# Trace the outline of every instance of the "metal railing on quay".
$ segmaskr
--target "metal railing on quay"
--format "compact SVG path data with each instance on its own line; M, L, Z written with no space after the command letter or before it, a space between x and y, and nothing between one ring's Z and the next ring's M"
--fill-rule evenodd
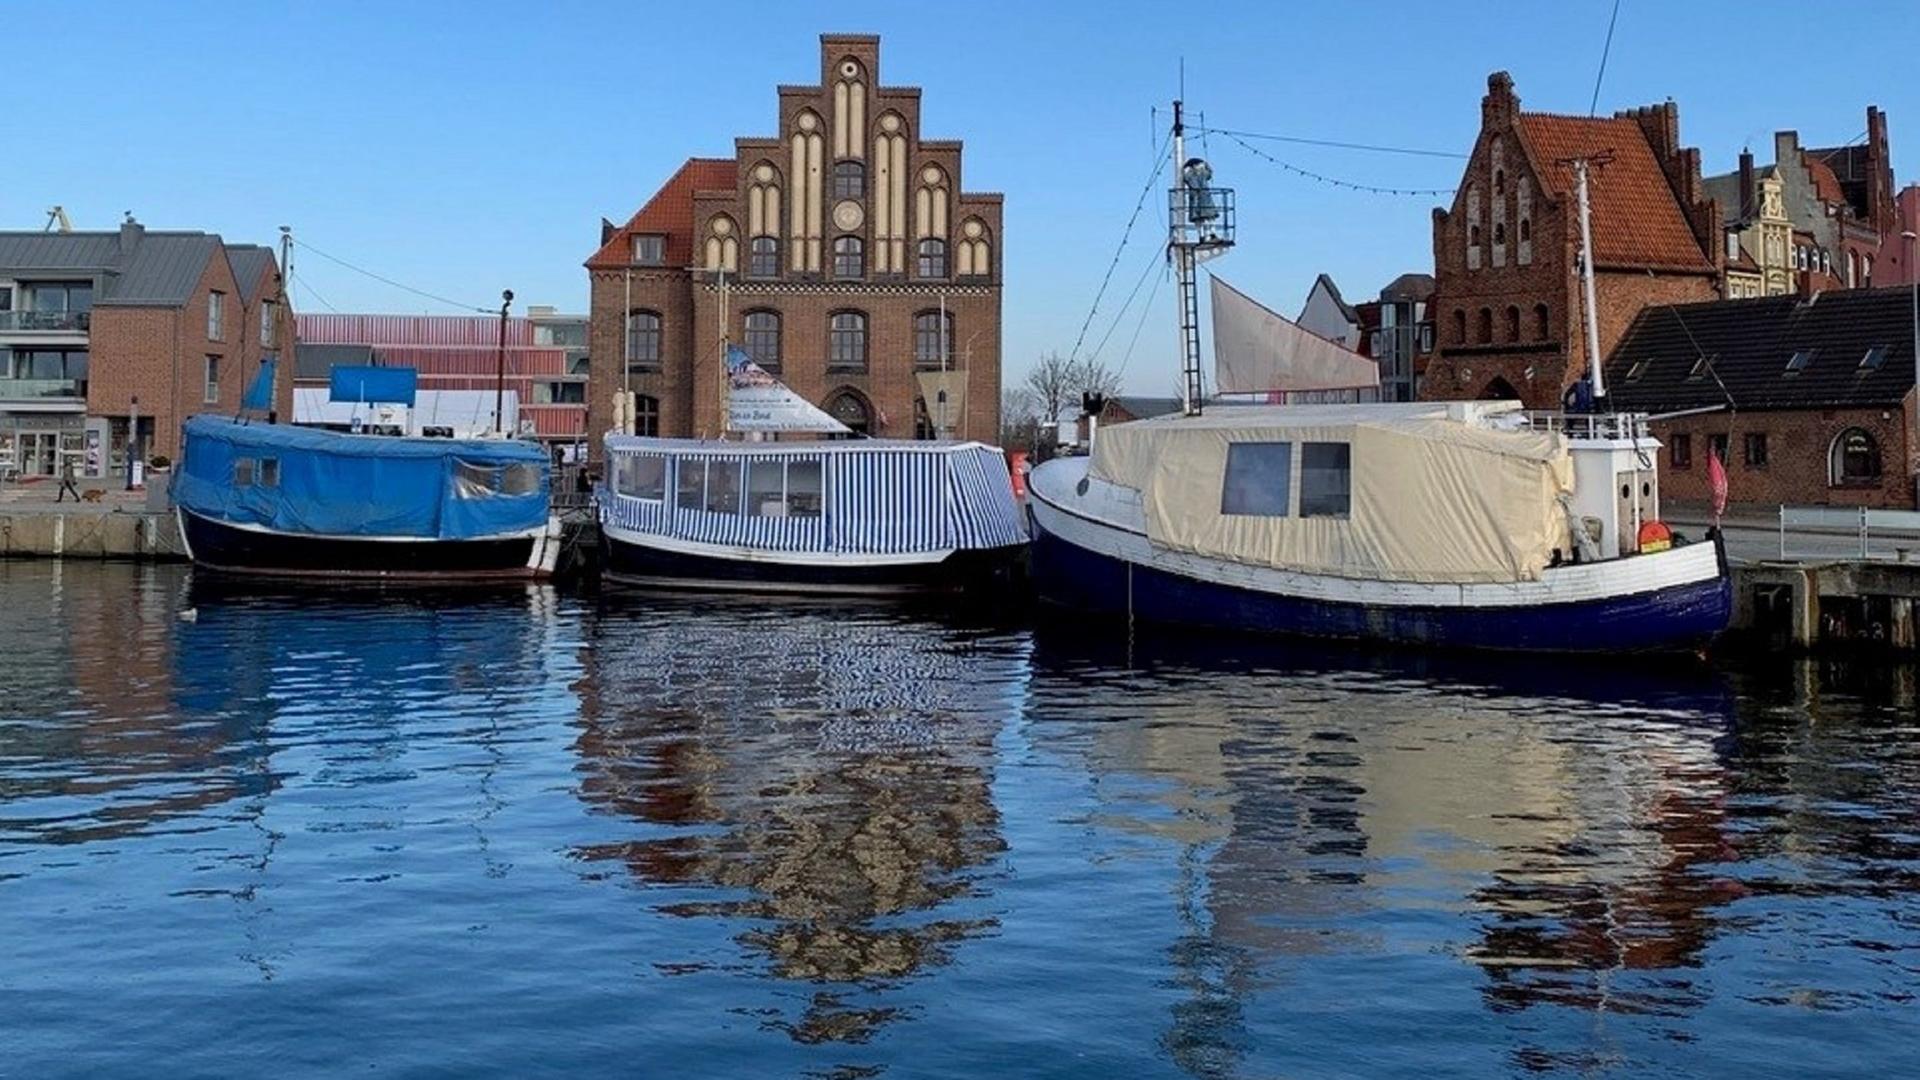
M1810 535L1856 538L1859 559L1888 558L1906 561L1909 552L1920 548L1920 511L1892 510L1864 507L1795 507L1782 504L1778 513L1779 556L1782 560L1819 553L1803 552L1798 555L1789 552L1789 535L1804 540ZM1886 542L1905 540L1906 544L1896 544L1891 555L1873 553L1873 543L1876 538Z

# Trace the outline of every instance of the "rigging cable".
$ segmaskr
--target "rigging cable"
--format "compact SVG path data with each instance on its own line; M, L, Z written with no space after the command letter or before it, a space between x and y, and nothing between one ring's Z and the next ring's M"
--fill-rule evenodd
M339 310L322 296L309 284L304 276L296 275L290 275L295 286L302 289L329 311L337 314Z
M1253 155L1296 175L1339 188L1383 195L1450 197L1457 190L1452 188L1442 189L1394 188L1357 183L1338 179L1304 169L1277 158L1253 146L1237 135L1222 131L1221 133Z
M1620 5L1619 0L1614 0L1602 56L1597 74L1588 116L1592 117L1597 112L1597 104L1609 56Z
M1148 276L1156 267L1164 265L1164 259L1160 252L1155 250L1120 309L1115 313L1111 322L1104 335L1087 355L1089 363L1100 355L1107 343L1113 336L1137 297Z
M1070 363L1076 359L1129 240L1132 232L1162 170L1166 164L1166 148L1172 137L1170 132L1162 140L1155 154L1155 165L1140 195L1123 231L1120 243L1106 271L1100 286L1068 357Z
M393 287L434 301L449 306L483 314L497 314L498 309L463 303L410 286L353 264L314 247L301 239L295 238L292 242L303 249L348 269Z
M1149 292L1146 300L1142 307L1131 338L1116 375L1116 379L1123 377L1133 353L1161 283L1169 277L1168 273L1163 272L1155 278L1153 287Z

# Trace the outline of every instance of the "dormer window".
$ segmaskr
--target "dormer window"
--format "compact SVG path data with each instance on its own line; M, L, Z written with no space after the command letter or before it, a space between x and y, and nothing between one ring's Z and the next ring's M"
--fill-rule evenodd
M1793 353L1787 362L1784 374L1790 376L1799 374L1806 369L1814 355L1812 350L1800 350Z
M632 237L632 260L636 265L647 266L662 266L665 261L665 236L656 234L639 234Z

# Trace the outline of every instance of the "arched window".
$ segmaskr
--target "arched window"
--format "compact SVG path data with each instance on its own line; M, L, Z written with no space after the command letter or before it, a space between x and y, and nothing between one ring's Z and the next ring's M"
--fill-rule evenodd
M961 225L961 238L958 245L956 270L959 277L986 277L992 274L992 263L990 239L985 223L977 218L970 218Z
M743 349L752 360L762 368L771 372L779 370L782 353L781 330L781 316L776 312L762 310L745 313Z
M1470 227L1469 236L1470 245L1477 248L1481 243L1481 229L1478 224L1474 224Z
M871 410L864 398L856 391L849 388L838 391L826 401L825 411L857 435L870 433L872 427Z
M921 278L945 278L947 274L947 245L945 240L940 238L926 238L919 241L917 247L917 276Z
M1541 303L1534 306L1535 338L1539 341L1546 341L1550 339L1550 318L1548 305Z
M1519 240L1522 242L1530 242L1531 236L1530 219L1523 217L1519 223Z
M1504 194L1505 186L1505 175L1504 170L1496 170L1494 177L1494 191L1496 196Z
M1830 448L1829 459L1830 484L1834 486L1868 486L1878 484L1881 476L1881 455L1877 442L1869 432L1857 427L1844 430L1835 438Z
M625 352L629 370L657 370L660 366L662 351L662 327L660 314L652 311L636 310L630 312L627 318Z
M1862 287L1871 288L1873 283L1874 259L1872 255L1863 255L1862 260Z
M773 236L759 236L750 240L748 274L754 277L773 277L778 275L779 241Z
M828 366L831 371L864 371L867 366L867 317L864 313L855 311L834 312L829 318L829 347Z
M863 198L865 193L865 167L860 161L840 161L833 166L832 198L836 200Z
M1492 312L1490 308L1483 308L1479 310L1477 342L1481 344L1490 344L1493 339L1493 325Z
M914 316L914 351L916 368L937 370L951 367L955 345L952 312L947 312L943 325L940 311L925 311Z
M833 241L833 273L836 278L845 279L858 279L864 275L864 251L862 239L854 236L840 236Z
M659 402L657 398L646 395L635 395L635 406L634 429L636 434L645 437L657 437L659 433Z
M1518 342L1520 338L1520 326L1521 320L1519 307L1510 305L1506 310L1506 337L1509 342Z
M1847 287L1859 287L1859 266L1857 253L1849 251L1847 255Z
M1457 344L1466 344L1466 312L1462 309L1456 309L1453 313L1453 330L1452 339Z
M1494 224L1494 244L1503 246L1506 242L1506 237L1505 224L1503 222Z

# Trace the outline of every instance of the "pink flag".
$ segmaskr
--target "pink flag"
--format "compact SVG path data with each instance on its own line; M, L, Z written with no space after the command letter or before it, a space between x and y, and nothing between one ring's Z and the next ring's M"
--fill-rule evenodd
M1718 453L1710 449L1707 471L1712 503L1713 519L1717 525L1726 510L1729 491L1728 476Z

